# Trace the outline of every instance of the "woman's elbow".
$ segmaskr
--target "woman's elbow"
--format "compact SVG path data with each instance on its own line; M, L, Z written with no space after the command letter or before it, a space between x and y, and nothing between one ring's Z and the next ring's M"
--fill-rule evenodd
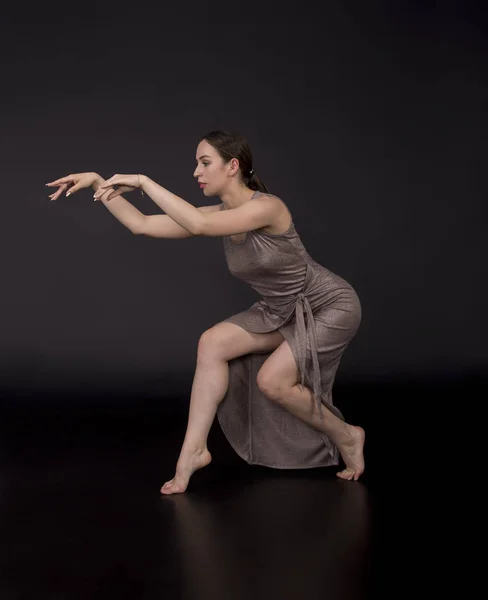
M146 218L142 218L137 220L134 224L132 224L129 228L132 234L137 235L146 235Z

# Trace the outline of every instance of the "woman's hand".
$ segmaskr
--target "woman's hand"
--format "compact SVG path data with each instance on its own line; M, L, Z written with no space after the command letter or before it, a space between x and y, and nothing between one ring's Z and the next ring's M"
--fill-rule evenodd
M109 194L105 200L108 201L117 196L125 192L129 192L133 191L137 188L141 188L141 194L142 190L143 176L138 174L132 175L128 175L116 174L104 182L99 188L94 195L95 200L97 200L106 192L107 188L113 187L114 191Z
M95 184L102 181L102 178L97 173L91 172L86 172L84 173L78 173L69 175L46 184L49 187L58 187L59 189L49 196L51 201L56 200L66 189L66 197L81 189L93 186Z

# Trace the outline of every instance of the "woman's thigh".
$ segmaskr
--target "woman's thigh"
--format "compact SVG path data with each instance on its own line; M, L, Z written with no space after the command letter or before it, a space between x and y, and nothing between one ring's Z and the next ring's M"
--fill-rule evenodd
M237 325L227 322L223 322L217 324L204 332L200 338L198 346L198 355L200 359L205 358L215 358L221 360L229 361L235 358L251 353L266 353L275 350L285 339L278 330L267 333L252 333Z

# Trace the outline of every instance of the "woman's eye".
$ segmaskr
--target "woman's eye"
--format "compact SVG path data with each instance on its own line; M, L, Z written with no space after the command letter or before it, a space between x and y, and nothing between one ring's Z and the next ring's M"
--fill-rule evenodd
M208 166L209 163L205 162L201 163L205 166Z

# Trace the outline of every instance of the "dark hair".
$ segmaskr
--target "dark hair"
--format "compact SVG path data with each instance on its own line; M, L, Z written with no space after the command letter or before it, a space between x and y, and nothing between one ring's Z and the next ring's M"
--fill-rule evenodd
M245 138L238 133L227 131L216 130L210 132L202 137L201 141L205 140L215 148L226 164L233 158L238 158L243 182L251 189L260 191L266 193L270 192L254 171L252 163L252 155L249 144Z

